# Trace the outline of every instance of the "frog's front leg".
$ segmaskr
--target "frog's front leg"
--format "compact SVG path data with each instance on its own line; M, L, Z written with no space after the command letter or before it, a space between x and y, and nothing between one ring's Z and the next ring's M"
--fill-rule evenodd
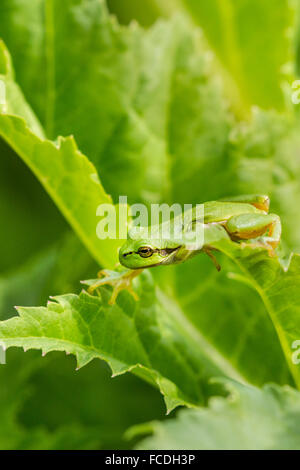
M224 225L231 239L235 241L257 239L254 244L258 246L262 246L267 249L270 256L274 256L274 251L280 241L281 233L281 222L279 217L275 214L243 214L231 217Z
M133 296L136 301L139 300L138 296L134 290L131 283L133 279L139 275L142 271L142 269L138 269L134 270L128 269L130 270L124 270L120 272L116 271L104 270L100 271L98 274L99 279L90 281L80 281L84 284L88 285L88 291L91 295L95 290L104 285L112 285L113 289L112 295L109 301L110 306L114 304L118 295L122 290L126 290Z
M252 194L248 195L236 196L229 198L223 198L222 201L233 202L241 202L250 204L254 206L258 209L268 212L269 210L270 202L270 198L266 195L255 194Z

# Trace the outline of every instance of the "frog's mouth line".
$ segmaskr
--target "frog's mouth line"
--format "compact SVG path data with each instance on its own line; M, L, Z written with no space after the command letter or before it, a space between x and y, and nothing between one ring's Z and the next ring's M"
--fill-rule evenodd
M178 251L181 247L182 246L178 246L174 248L172 248L158 249L154 251L162 255L164 258L160 261L151 265L148 265L147 268L150 267L154 267L162 265L167 265L173 263L173 261L174 257ZM170 256L171 255L172 255L174 256Z

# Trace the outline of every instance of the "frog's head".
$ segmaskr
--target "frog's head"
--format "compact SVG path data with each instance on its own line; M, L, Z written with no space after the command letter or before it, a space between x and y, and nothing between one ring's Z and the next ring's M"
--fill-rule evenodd
M170 264L176 262L174 259L180 247L175 243L171 244L168 240L160 240L145 238L141 238L140 236L136 236L133 232L129 232L128 239L120 249L119 254L119 260L122 265L130 269L139 269L156 266L163 264Z

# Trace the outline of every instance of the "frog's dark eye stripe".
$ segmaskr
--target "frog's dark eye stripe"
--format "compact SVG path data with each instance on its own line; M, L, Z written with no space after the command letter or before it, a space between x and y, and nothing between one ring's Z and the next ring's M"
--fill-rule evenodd
M178 247L172 248L168 248L160 249L159 251L162 256L166 256L172 253L177 250L178 250L179 246Z
M158 253L162 256L167 256L177 250L180 247L170 248L158 249L154 249L148 246L142 246L135 252L131 251L131 252L124 253L123 256L124 257L131 255L135 253L139 255L144 258L146 258L151 257L154 253Z

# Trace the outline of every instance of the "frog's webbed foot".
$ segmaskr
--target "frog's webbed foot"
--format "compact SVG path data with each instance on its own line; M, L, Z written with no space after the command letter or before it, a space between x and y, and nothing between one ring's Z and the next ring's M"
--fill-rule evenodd
M274 214L274 220L267 230L268 234L260 237L256 240L251 243L252 246L256 246L261 247L267 250L269 257L275 257L276 255L275 249L276 249L280 241L281 235L281 225L280 218Z
M92 280L82 281L80 282L88 286L88 293L92 294L100 287L104 285L110 285L114 288L109 302L110 306L114 304L119 293L123 290L127 290L133 297L136 301L140 299L134 290L131 283L134 278L139 275L142 270L139 270L132 270L120 271L122 272L107 270L103 270L98 273L98 280Z

